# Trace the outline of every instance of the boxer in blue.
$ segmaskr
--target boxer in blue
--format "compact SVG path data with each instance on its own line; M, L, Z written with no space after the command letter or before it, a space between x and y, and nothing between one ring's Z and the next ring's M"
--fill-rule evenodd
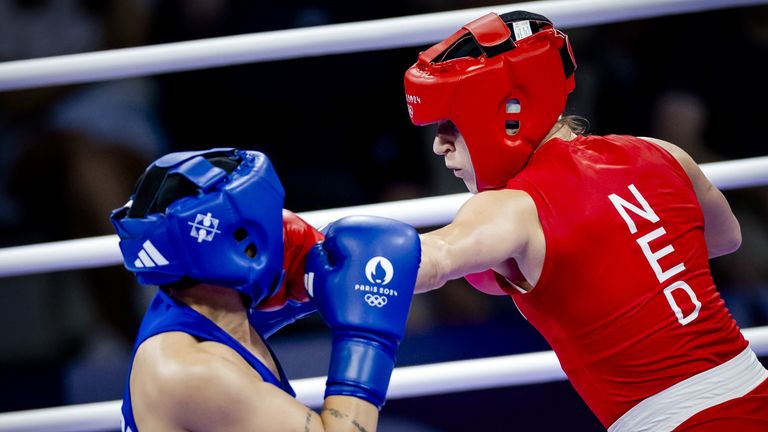
M174 153L156 160L141 177L130 201L110 216L119 236L125 265L143 283L160 287L145 316L135 344L122 407L123 431L242 431L246 430L375 431L406 320L420 260L420 241L413 227L391 220L371 217L347 217L329 226L325 237L295 215L283 210L283 188L268 159L262 153L229 149L214 149L209 151ZM265 339L279 328L317 309L332 330L333 346L323 408L319 415L294 399L295 394Z

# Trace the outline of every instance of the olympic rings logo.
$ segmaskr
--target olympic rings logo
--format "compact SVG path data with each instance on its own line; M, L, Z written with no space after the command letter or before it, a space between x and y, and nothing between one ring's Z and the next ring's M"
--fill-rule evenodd
M386 296L382 296L371 294L366 294L364 298L364 299L370 306L381 307L382 307L387 304L388 300Z

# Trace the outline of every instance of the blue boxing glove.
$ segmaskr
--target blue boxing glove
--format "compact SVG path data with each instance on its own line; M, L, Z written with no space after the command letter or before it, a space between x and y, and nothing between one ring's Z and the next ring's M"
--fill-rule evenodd
M403 338L421 256L420 242L417 232L409 225L390 219L375 217L354 216L341 219L330 226L325 241L313 247L307 256L306 269L306 285L312 301L332 331L333 345L325 396L344 395L361 398L381 407L384 403L391 374L394 367L398 345Z
M248 320L252 327L260 334L263 339L266 339L287 325L291 324L310 315L316 311L315 306L310 301L300 302L290 301L278 310L266 311L253 308L248 311Z

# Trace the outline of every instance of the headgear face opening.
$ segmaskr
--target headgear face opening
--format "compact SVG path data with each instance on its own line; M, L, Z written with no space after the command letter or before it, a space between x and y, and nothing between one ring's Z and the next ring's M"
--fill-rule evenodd
M152 285L170 285L185 279L231 288L248 296L252 306L273 295L281 284L283 273L283 241L282 212L284 190L268 158L260 152L229 149L215 149L207 151L171 153L159 159L147 168L128 204L112 212L111 221L118 234L125 267L135 273L140 283Z
M424 125L444 120L452 121L465 138L475 172L478 191L501 188L524 167L534 150L545 137L564 110L568 94L575 88L573 73L576 66L567 36L555 28L546 17L518 10L500 16L493 13L484 16L466 25L447 39L420 53L417 63L406 71L404 80L408 111L414 125Z

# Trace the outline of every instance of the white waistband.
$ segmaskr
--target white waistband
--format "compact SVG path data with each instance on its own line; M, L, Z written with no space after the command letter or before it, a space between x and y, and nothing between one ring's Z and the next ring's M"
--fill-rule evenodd
M761 364L752 350L748 346L744 351L725 363L691 377L647 398L625 413L608 428L608 432L633 432L652 431L656 432L671 431L693 415L705 409L747 394L765 380L768 376L768 371Z

